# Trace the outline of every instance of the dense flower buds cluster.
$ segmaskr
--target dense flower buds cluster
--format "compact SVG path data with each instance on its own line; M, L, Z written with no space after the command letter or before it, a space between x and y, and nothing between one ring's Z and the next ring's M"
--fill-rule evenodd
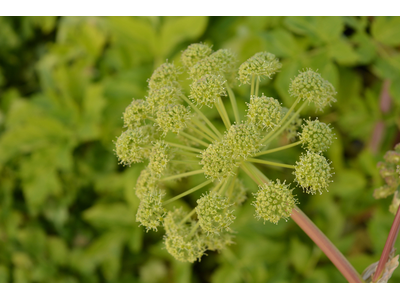
M234 213L247 198L246 189L240 178L244 173L260 185L253 204L256 218L277 224L281 219L287 220L298 202L288 184L279 180L271 181L254 164L272 165L276 168L287 168L294 169L295 180L305 192L313 194L327 189L332 177L330 163L321 153L329 148L334 137L331 127L317 120L307 120L301 128L302 120L299 114L305 103L295 110L301 99L308 103L312 102L320 109L334 101L335 89L321 75L311 70L302 71L290 84L290 93L296 98L291 108L282 107L278 100L259 93L260 81L280 71L281 64L273 54L266 52L257 53L235 70L236 58L232 51L224 49L213 52L210 46L194 43L182 52L181 61L191 80L189 94L180 86L181 68L171 63L166 62L156 69L148 81L149 90L144 100L133 100L125 110L123 117L125 131L120 135L115 143L115 151L120 163L129 166L134 163L148 163L136 182L136 195L140 201L135 219L148 231L164 228L166 250L179 261L193 262L200 259L208 250L220 250L233 243ZM301 144L307 151L294 166L258 158L269 153L283 150ZM239 110L238 101L232 89L236 77L242 84L251 84L247 113L242 120ZM197 191L203 194L190 212L175 207L176 202ZM189 182L197 182L197 186L192 186L185 191L167 193L165 186L173 189L176 185L166 183L173 180L182 180L182 187ZM300 140L291 144L268 149L280 134L286 135L288 141ZM395 166L385 165L382 169L391 181L396 170ZM400 165L396 161L398 154L387 156L387 163ZM192 181L186 181L189 176L198 176Z
M281 64L277 58L275 58L275 55L267 52L261 52L256 54L250 58L240 66L239 71L239 80L244 84L249 84L253 75L258 77L265 76L269 78L281 69Z
M306 124L303 125L303 129L300 135L300 139L307 150L315 152L323 152L328 150L333 141L334 135L329 125L317 120L312 121L310 120L306 120Z
M333 86L318 73L310 69L309 69L302 72L296 77L292 81L289 88L289 92L292 96L307 100L315 104L318 110L322 110L326 106L331 104L331 102L336 102L335 96L336 92Z
M324 157L318 153L307 151L307 153L300 156L300 161L296 162L296 167L294 173L296 177L295 179L298 184L302 187L305 192L314 194L318 191L321 195L323 190L327 190L330 182L331 182L332 172L330 165L331 163Z
M273 223L277 224L280 219L287 219L290 217L292 210L297 202L292 193L288 185L277 180L276 182L269 182L259 187L259 191L255 195L256 200L252 204L256 209L256 214L255 214L258 219L262 218L265 221L269 221Z

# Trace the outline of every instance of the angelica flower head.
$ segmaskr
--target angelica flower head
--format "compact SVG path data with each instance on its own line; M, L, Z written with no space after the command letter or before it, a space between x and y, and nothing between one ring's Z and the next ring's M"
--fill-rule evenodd
M133 100L123 114L125 130L115 142L117 156L121 164L128 165L141 162L147 164L136 182L135 192L140 201L135 220L148 231L163 228L165 232L164 242L167 251L178 260L188 262L199 261L206 251L219 250L233 243L235 215L248 196L242 176L247 176L260 186L252 204L255 208L255 218L277 224L281 219L287 220L298 202L286 181L270 180L266 177L267 169L259 169L258 165L270 166L278 170L285 168L294 169L294 180L305 192L313 194L327 189L332 177L330 163L321 153L329 147L334 137L330 126L317 120L304 122L302 133L298 133L302 120L300 113L304 103L296 107L300 100L314 102L319 109L334 101L335 89L316 72L309 70L301 72L290 84L290 93L297 98L289 109L282 107L279 100L262 94L259 90L262 77L270 77L281 69L280 61L271 53L260 51L236 69L236 55L231 50L221 49L213 52L211 47L201 44L193 44L182 52L181 61L188 76L190 91L188 95L180 85L180 68L167 61L155 70L148 81L148 92L145 100ZM269 159L269 153L281 151L301 144L308 150L296 163L290 164L286 155L280 158ZM242 94L235 95L234 87L237 74L240 82L250 84L250 94L244 100ZM176 209L177 200L183 201L197 191L203 196ZM300 141L271 148L275 140L282 141L293 140L297 137ZM239 103L245 100L248 108L244 115L239 108L245 106ZM167 183L179 180L180 185ZM286 135L287 139L280 139L280 135ZM383 168L389 172L395 168ZM197 183L187 187L192 181ZM192 176L197 178L188 181Z
M242 84L249 84L253 75L258 77L265 76L269 78L281 69L281 64L274 54L266 52L259 52L240 65L239 70L239 79Z
M337 101L334 97L337 93L333 85L326 80L322 78L320 74L310 69L301 72L292 80L289 88L289 92L292 96L307 100L315 104L317 110L321 110L328 105L332 105L330 104Z
M304 121L306 122L302 127L303 131L299 134L300 140L307 149L314 152L323 152L329 149L329 148L332 143L334 138L334 134L331 129L329 125L319 121L318 119L313 121L309 120Z
M282 218L286 220L290 217L292 210L298 202L292 194L292 190L284 183L286 182L281 183L278 178L276 182L272 182L265 183L261 186L259 186L259 191L254 195L256 199L252 204L256 208L256 212L255 216L259 219L261 218L265 221L269 221L278 225L278 221Z

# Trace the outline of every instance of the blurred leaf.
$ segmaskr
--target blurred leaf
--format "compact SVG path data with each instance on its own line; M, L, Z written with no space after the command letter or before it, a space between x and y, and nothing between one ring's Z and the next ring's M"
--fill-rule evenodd
M263 35L266 40L266 47L267 51L276 55L279 57L294 57L299 55L304 50L297 42L292 33L286 30L281 28L277 28L267 32ZM257 52L253 48L253 52Z
M374 21L372 23L371 32L373 37L378 41L386 45L391 46L395 46L400 44L400 18L396 17L384 16L377 16L379 17L374 17Z
M97 227L106 228L113 227L126 226L134 224L134 215L129 213L129 211L126 205L122 203L106 204L99 203L86 210L83 214L84 219L93 225Z
M350 43L345 39L341 38L332 42L329 46L329 50L330 56L340 64L345 65L354 65L358 60L358 56L357 52L353 49Z
M311 249L294 237L295 238L291 238L290 243L290 259L297 272L302 273L306 270L307 264L310 259L311 255Z
M160 54L165 59L169 54L176 46L178 44L186 40L193 40L197 38L202 35L206 28L208 20L208 17L198 16L196 17L183 17L175 18L167 17L165 23L161 28L160 35L161 42L160 43L160 47L161 51Z

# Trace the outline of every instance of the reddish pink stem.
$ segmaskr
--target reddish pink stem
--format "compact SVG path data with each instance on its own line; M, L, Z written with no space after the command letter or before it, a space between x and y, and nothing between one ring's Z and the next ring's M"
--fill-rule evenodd
M327 256L337 268L350 283L361 283L363 282L361 277L351 264L347 260L343 255L332 243L316 226L297 206L292 211L291 217L299 226L315 243Z
M400 227L400 205L399 207L394 220L391 228L386 242L383 249L381 257L379 261L377 269L372 279L372 282L377 282L381 276L385 267L385 265L388 260L389 255L393 247L398 235Z

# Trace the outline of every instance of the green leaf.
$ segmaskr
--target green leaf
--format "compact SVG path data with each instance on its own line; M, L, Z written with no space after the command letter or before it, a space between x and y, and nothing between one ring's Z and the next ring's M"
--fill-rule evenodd
M309 36L316 44L320 44L323 42L328 42L332 41L337 40L343 31L344 25L342 17L330 16L331 17L313 16L292 16L286 18L284 22L287 27L292 31L298 34Z
M172 17L167 17L165 23L161 28L160 34L161 44L160 49L162 49L160 53L163 58L166 58L175 47L180 43L186 40L194 40L201 36L204 32L206 28L208 21L208 17L198 16L194 16L190 17L180 17L176 18Z
M121 226L128 226L134 224L134 215L131 213L129 213L129 210L126 205L122 203L106 204L99 203L93 206L86 210L83 214L83 218L94 226L102 228L116 227Z
M353 65L357 63L358 59L358 55L357 53L352 47L348 40L342 38L340 39L331 41L330 45L329 46L329 51L331 58L335 60L340 64L348 66L349 65Z
M354 197L360 193L365 187L367 183L364 175L360 171L348 169L349 170L342 170L335 178L334 182L332 183L330 188L331 192L344 198L349 198Z
M297 237L293 237L290 241L290 254L289 252L290 259L297 272L302 273L306 270L307 264L310 259L311 255L311 250L308 246L301 242L299 240Z
M283 100L284 104L289 107L292 105L295 100L289 94L288 90L292 79L299 74L299 70L301 70L301 63L297 60L291 59L287 59L282 62L282 67L281 72L278 73L274 82L274 85L280 96Z
M355 44L356 45L355 50L356 51L358 55L358 59L360 64L368 64L372 62L375 58L377 54L376 47L372 39L364 32L360 32L351 36L351 42Z
M385 16L379 16L374 18L371 29L372 36L378 41L386 45L391 46L396 46L400 44L400 18L396 16L397 17Z
M297 42L292 33L282 28L278 28L267 32L263 35L266 40L266 49L270 52L280 57L292 57L299 56L304 50Z

